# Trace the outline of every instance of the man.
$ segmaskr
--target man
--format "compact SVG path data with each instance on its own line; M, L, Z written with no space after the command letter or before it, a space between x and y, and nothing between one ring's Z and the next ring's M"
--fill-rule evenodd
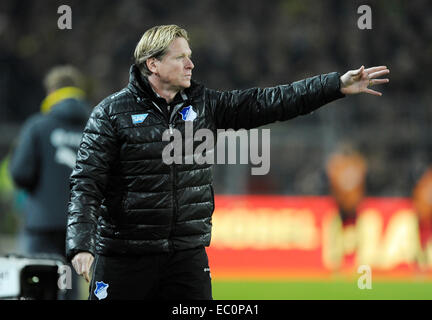
M78 154L76 167L71 177L71 192L67 238L67 256L71 259L76 271L89 281L90 268L95 260L89 299L212 299L210 275L205 247L210 244L212 213L214 209L211 164L165 164L162 160L162 152L169 142L162 140L163 132L178 129L184 137L185 124L192 120L194 133L200 129L250 129L273 122L287 120L301 114L306 114L329 102L348 94L363 92L381 96L367 86L388 82L388 79L374 79L389 72L386 67L364 68L348 72L341 77L336 73L318 76L288 85L271 88L224 92L209 89L191 80L193 67L187 32L175 25L153 27L145 32L135 50L135 64L131 67L129 84L126 88L102 101L94 110L86 127Z
M417 215L418 221L419 238L420 242L418 263L420 267L425 270L432 268L432 166L429 166L417 182L413 190L412 198L415 211Z
M361 153L354 148L350 142L345 142L340 144L336 150L330 156L326 164L326 172L328 177L331 193L336 203L338 209L339 219L335 220L334 230L332 236L332 250L334 254L332 263L335 268L341 267L341 263L345 267L353 267L355 262L355 256L357 244L356 225L358 207L364 198L365 194L365 190L367 169L367 164L366 160ZM342 225L339 225L340 221Z
M24 125L19 140L9 164L10 174L17 187L26 191L28 195L24 207L24 228L21 235L21 241L22 251L27 254L49 253L64 256L67 218L67 206L69 198L69 178L75 163L76 156L83 129L89 117L91 111L88 104L84 101L85 94L83 90L83 76L77 69L71 66L59 66L52 69L45 77L44 84L48 94L42 103L41 112L28 119ZM68 290L67 294L69 298L77 298L77 287L73 285L72 290Z

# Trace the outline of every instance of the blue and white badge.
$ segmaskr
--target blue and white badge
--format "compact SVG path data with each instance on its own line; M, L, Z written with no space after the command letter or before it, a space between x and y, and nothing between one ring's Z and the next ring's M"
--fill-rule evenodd
M138 124L143 123L146 118L148 115L148 113L144 113L146 114L141 114L131 115L133 125L134 124Z
M191 105L188 106L184 108L179 112L182 116L182 119L185 121L192 121L197 118L197 114L193 109Z
M100 300L105 299L108 295L107 289L110 286L102 281L96 281L96 287L94 291L95 296Z

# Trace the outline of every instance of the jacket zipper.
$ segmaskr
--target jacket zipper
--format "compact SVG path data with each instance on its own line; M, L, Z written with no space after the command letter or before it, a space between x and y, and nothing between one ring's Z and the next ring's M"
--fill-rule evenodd
M170 228L170 232L168 238L169 246L173 251L174 247L172 237L174 231L178 208L177 207L176 181L176 165L174 161L171 166L171 172L172 188L173 206L173 210ZM172 113L171 112L169 120L167 121L170 134L172 135L173 133ZM168 110L170 111L171 108L168 104ZM157 106L155 103L154 104Z
M173 246L172 236L174 232L175 223L177 216L177 204L176 183L176 166L174 161L171 166L172 180L173 203L173 212L169 237L168 239L171 249L174 249ZM169 124L170 132L172 134L173 127L171 123Z
M170 232L168 239L169 245L170 248L173 249L173 242L171 238L173 234L176 219L177 215L177 205L176 184L176 169L175 164L174 162L171 166L171 175L172 185L173 207L173 212L171 221ZM165 119L171 134L173 134L173 128L172 119L168 119L160 108L153 100L152 102L153 104L157 109L162 114L164 119ZM170 108L170 106L167 107Z

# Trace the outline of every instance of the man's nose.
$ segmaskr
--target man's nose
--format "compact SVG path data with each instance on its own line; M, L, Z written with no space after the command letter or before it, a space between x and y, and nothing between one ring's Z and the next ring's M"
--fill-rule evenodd
M187 69L191 69L191 71L194 67L194 65L191 59L189 58L187 58L187 61L185 66Z

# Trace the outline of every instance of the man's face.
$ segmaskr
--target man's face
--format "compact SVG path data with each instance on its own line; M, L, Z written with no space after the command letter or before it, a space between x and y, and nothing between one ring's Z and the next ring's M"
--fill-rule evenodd
M175 90L181 90L190 87L191 83L192 69L195 67L191 60L191 56L192 52L187 41L183 38L179 37L172 42L168 48L167 52L161 60L156 60L156 74L159 78L161 82Z

